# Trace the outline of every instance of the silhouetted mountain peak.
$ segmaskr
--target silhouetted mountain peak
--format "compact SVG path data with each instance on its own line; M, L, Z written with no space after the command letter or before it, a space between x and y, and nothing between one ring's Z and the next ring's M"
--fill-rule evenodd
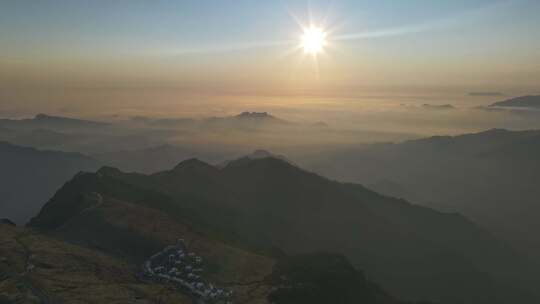
M66 125L81 126L94 126L107 125L107 123L98 122L94 121L80 119L76 118L72 118L60 116L55 116L42 113L38 113L31 121L39 123L46 123Z
M292 162L283 155L277 154L275 154L271 152L266 150L259 149L246 156L248 158L253 159L272 158L278 159L293 165L293 162Z
M238 121L255 122L261 122L281 124L287 125L294 124L292 123L272 115L270 113L266 112L250 112L246 111L239 114L235 116L232 117Z
M112 177L121 175L123 172L116 168L108 166L103 166L105 167L102 167L96 172L98 176L112 176Z
M196 158L191 158L181 162L170 171L167 173L180 174L186 176L192 176L205 175L214 174L220 170L207 163ZM159 175L160 173L156 173Z
M256 150L251 154L248 156L251 158L262 158L271 157L274 155L268 151L259 149L260 150Z
M41 120L58 119L63 119L60 117L56 117L41 113L37 114L34 118L36 120Z
M48 115L43 113L38 113L34 118L34 120L38 121L47 122L85 122L85 121L77 119L65 117Z
M232 163L236 163L236 165L246 163L252 160L256 160L268 158L273 158L287 163L290 165L295 165L291 161L286 158L285 156L281 155L274 154L266 150L260 149L258 149L251 153L240 158L233 160L227 161L217 167L224 168L232 164Z
M422 108L430 110L453 110L457 108L451 104L445 104L441 105L433 104L427 104L427 103L422 105Z
M242 119L275 119L275 117L266 112L252 112L246 111L237 115L236 117Z

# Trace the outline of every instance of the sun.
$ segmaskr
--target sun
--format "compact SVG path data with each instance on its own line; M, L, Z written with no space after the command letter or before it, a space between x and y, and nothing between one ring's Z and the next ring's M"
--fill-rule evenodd
M301 36L300 45L303 49L306 54L316 55L324 51L324 48L327 44L327 34L322 28L315 26L311 26L304 29L303 35Z

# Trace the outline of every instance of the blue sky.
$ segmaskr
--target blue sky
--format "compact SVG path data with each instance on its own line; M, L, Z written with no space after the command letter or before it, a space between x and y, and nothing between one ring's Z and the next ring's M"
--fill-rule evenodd
M17 46L43 46L43 42L49 40L54 47L68 47L71 42L90 47L96 47L95 42L144 48L152 44L196 46L257 40L282 39L295 30L291 13L306 21L309 9L318 20L326 16L334 23L343 25L343 31L350 32L414 26L424 24L434 24L446 20L465 18L467 14L485 11L488 16L502 13L495 8L508 9L508 18L523 16L531 19L517 18L510 24L518 33L521 29L520 24L540 25L539 18L533 18L540 7L538 1L495 1L491 0L447 1L436 0L386 1L231 1L222 0L202 1L70 1L66 0L48 1L20 1L3 1L0 5L0 20L2 40L12 42ZM501 20L484 20L496 29Z
M0 63L8 71L2 79L24 81L24 74L38 75L45 67L59 79L76 77L97 78L125 78L147 68L134 68L142 62L151 67L152 81L195 82L203 86L205 81L216 83L236 66L249 75L264 74L258 82L269 83L291 77L287 69L294 62L279 59L287 46L265 46L274 42L295 41L301 32L292 16L307 24L310 13L317 24L327 20L327 27L334 30L328 38L353 37L372 33L373 37L338 41L328 49L327 62L321 62L322 74L327 70L326 84L351 86L360 74L368 85L386 81L393 83L417 70L417 75L403 81L403 85L434 81L432 75L439 75L438 82L458 83L461 77L456 67L471 70L462 82L518 85L521 77L529 83L540 79L540 34L539 1L521 0L466 0L444 1L440 0L380 1L255 1L242 0L182 1L87 1L63 0L49 1L5 0L0 2ZM182 53L194 50L203 50L215 55L202 54L200 58L184 60ZM198 67L216 71L211 78L196 71ZM172 73L163 67L170 67L171 61L182 73ZM105 66L100 70L93 69L96 63Z

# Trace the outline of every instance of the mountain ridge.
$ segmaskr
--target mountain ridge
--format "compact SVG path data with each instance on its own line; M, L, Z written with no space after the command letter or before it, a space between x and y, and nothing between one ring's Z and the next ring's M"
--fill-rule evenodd
M521 271L521 266L504 266L500 261L520 259L501 243L460 215L443 213L405 201L382 196L359 185L337 183L274 158L263 158L243 162L220 169L197 160L190 160L182 163L172 170L150 175L118 173L115 169L113 174L100 170L101 176L91 173L78 176L59 191L46 205L37 217L29 225L46 231L61 226L62 222L88 207L88 202L79 198L86 193L99 193L103 196L126 201L171 214L177 221L188 223L195 228L233 243L265 251L280 248L291 255L338 248L359 268L364 269L395 294L406 299L417 299L428 285L434 290L425 297L443 302L449 300L448 296L458 294L466 302L474 298L477 304L496 300L484 291L472 291L466 287L498 284L515 271ZM468 277L467 282L458 283L460 279L453 273L458 270ZM72 203L78 206L71 215L64 213ZM452 281L452 292L444 288ZM508 295L515 293L508 288ZM488 250L491 257L485 258ZM399 273L409 278L395 275Z
M37 113L34 117L30 118L16 119L0 119L0 125L17 126L34 126L32 127L43 126L68 127L99 127L108 126L109 123L86 120L77 118L73 118L61 116L55 116L42 113Z
M101 163L96 160L79 153L43 150L15 145L7 142L0 142L0 181L2 185L0 192L2 203L0 207L0 214L13 220L18 224L23 224L38 212L46 200L53 196L54 192L78 172L97 169Z
M540 254L537 238L527 233L539 228L537 219L540 210L536 203L540 194L536 185L539 175L540 130L510 130L498 128L480 132L453 136L436 136L398 143L376 144L359 147L350 147L331 152L314 161L302 164L314 171L338 180L372 185L376 185L382 180L390 180L402 189L378 188L384 193L398 195L422 205L443 211L460 212L510 244L530 259L540 261ZM528 210L525 214L522 210Z
M540 108L540 95L524 95L526 96L521 96L509 99L502 101L496 102L490 105L490 107L504 107L527 108L533 108L537 109Z

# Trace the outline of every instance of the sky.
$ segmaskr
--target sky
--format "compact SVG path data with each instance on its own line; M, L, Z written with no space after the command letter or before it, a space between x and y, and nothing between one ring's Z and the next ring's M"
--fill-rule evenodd
M424 91L457 88L461 90L536 93L540 82L540 2L535 0L454 0L367 1L359 0L325 1L250 1L246 0L140 1L136 0L98 1L57 0L53 1L1 0L0 8L0 107L39 100L63 99L60 93L48 94L54 90L92 90L96 95L113 90L158 90L176 90L172 96L180 99L191 94L229 95L234 94L301 96L357 96L373 90L392 91L412 88ZM315 24L328 32L328 43L323 53L315 57L304 54L298 47L303 25ZM89 102L80 94L69 92L71 102Z

